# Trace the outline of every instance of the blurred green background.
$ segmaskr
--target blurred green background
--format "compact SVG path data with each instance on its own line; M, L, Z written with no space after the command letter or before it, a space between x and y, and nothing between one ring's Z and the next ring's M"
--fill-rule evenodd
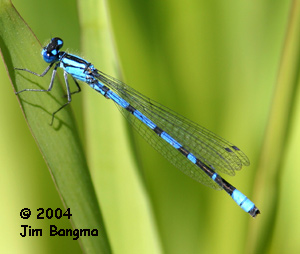
M225 193L214 191L192 180L171 165L130 128L114 106L82 83L83 93L72 100L72 107L86 154L111 245L115 253L299 253L300 206L298 201L300 188L299 167L300 118L298 79L293 80L280 91L281 98L290 98L277 104L279 84L286 46L293 38L287 37L291 24L291 17L299 16L299 1L229 1L129 0L121 1L111 0L106 3L124 81L140 92L213 131L241 148L250 157L251 165L240 172L233 178L223 177L244 193L258 206L262 213L255 220L236 206ZM0 253L81 253L79 243L68 237L55 237L21 238L19 211L23 208L52 208L63 207L46 165L26 124L2 61L0 61L1 90L0 97L0 116L1 208ZM81 22L83 15L88 15L92 9L83 9L88 0L81 3L76 1L14 0L13 4L44 46L51 37L59 36L64 39L64 50L80 55L95 64L97 68L112 75L118 73L118 65L111 69L101 65L102 59L93 59L93 55L88 49L87 31L93 32L94 24ZM32 227L45 228L54 223L62 228L71 228L70 224L64 220L54 221L33 221ZM299 69L299 60L286 69ZM299 49L293 52L298 60ZM99 139L106 132L109 138ZM286 105L285 111L281 112L281 105ZM291 97L282 95L290 91ZM275 132L276 127L284 130Z

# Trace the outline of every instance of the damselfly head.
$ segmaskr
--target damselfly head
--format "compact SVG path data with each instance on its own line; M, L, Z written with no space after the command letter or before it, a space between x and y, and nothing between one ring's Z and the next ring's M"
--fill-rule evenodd
M63 40L57 37L53 38L52 38L50 42L47 46L43 48L42 53L45 62L46 61L48 63L52 63L58 61L59 59L59 51L63 45Z

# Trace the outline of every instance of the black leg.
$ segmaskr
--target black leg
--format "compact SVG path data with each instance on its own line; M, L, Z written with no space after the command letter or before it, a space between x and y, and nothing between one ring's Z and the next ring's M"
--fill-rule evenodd
M71 95L68 81L67 74L68 76L67 72L64 72L64 78L66 86L67 92L67 94L68 102L67 102L60 107L59 109L54 112L53 111L52 118L50 125L53 125L54 118L56 113L57 113L71 102ZM76 81L76 85L77 85L79 89L80 90L75 92L80 92L81 90L79 86Z
M77 91L73 92L71 92L71 95L81 92L81 89L77 81L74 77L72 77L78 89Z
M58 63L54 68L51 79L50 84L48 88L49 89L43 90L45 89L24 89L15 93L16 94L22 93L22 92L26 91L41 92L47 92L51 91L51 90L53 86L54 80L58 66ZM47 73L52 66L54 64L50 64L47 68L42 74L38 74L30 71L31 70L23 69L19 69L17 70L21 70L29 72L37 76L42 77Z
M13 69L18 70L25 71L37 76L42 77L46 74L47 74L47 73L51 67L52 67L54 63L51 63L45 70L42 74L39 74L31 71L31 70L20 68L15 68Z

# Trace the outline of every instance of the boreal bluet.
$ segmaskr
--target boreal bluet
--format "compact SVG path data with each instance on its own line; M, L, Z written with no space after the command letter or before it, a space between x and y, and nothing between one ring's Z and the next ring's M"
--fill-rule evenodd
M156 102L148 98L122 82L98 70L92 64L80 57L61 51L63 44L63 40L57 37L51 39L50 43L42 49L42 55L45 62L50 64L41 75L26 69L15 68L18 70L26 71L37 76L42 77L46 75L50 69L54 66L49 87L45 90L41 89L25 89L15 93L19 94L26 91L43 92L48 92L52 89L57 70L60 66L64 71L64 77L67 93L67 102L52 114L51 126L53 122L55 115L62 109L70 103L72 94L82 91L77 80L85 82L96 91L100 93L106 98L113 100L121 112L137 131L140 134L157 150L167 159L184 173L195 180L216 190L225 190L239 206L253 217L260 213L260 212L253 202L219 175L218 172L224 173L230 175L234 175L236 170L240 170L243 166L249 166L249 161L246 155L236 146L215 134ZM68 75L71 75L77 87L77 91L72 93L70 91L68 79Z

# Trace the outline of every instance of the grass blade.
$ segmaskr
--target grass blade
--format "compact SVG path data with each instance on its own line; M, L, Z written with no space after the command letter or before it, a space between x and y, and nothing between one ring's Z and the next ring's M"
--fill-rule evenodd
M58 82L55 82L53 92L49 93L25 93L20 95L20 104L29 127L36 142L49 169L55 184L60 194L66 209L70 207L72 215L71 220L74 228L81 229L98 229L98 236L94 237L83 236L79 238L80 243L83 250L88 253L110 253L110 249L99 207L92 184L84 154L70 109L63 110L56 118L53 127L49 126L52 113L67 99L63 98L64 92ZM21 18L9 1L0 1L0 42L1 52L11 81L16 91L26 88L40 88L44 89L48 87L50 79L46 78L42 79L36 76L14 70L14 67L21 67L30 69L36 72L40 73L46 68L46 64L41 65L41 60L40 53L41 47L31 31Z

